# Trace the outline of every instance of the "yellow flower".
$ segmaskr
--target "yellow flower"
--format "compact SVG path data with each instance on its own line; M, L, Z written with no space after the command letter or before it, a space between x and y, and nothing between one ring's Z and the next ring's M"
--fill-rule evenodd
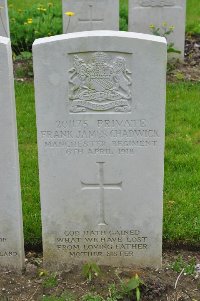
M154 23L153 25L152 23L149 27L150 29L154 29L155 27Z
M28 24L32 24L33 22L33 20L32 19L28 19L27 22Z
M65 11L65 15L69 16L70 17L75 15L75 13L70 11L66 12Z
M170 26L169 29L172 31L174 31L175 27L174 26Z
M167 22L163 22L162 25L163 27L167 27Z

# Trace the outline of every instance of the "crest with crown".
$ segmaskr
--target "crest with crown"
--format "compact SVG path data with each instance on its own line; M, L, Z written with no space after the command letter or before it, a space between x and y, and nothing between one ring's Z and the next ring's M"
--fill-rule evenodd
M71 89L70 100L75 101L80 101L91 102L95 104L101 103L105 104L109 102L129 100L131 99L131 94L130 85L133 83L129 75L131 72L127 70L125 58L116 56L114 58L103 52L95 52L88 58L83 59L76 55L74 55L73 62L73 68L69 70L70 74L70 81L69 81Z

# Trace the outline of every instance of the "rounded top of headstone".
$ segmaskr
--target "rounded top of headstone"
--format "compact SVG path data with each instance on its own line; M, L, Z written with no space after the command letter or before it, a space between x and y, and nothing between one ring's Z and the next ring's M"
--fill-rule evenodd
M141 40L143 40L167 44L167 40L163 37L147 34L131 32L116 31L104 30L96 30L94 31L90 31L71 33L54 36L37 39L35 41L33 45L34 46L41 44L49 43L54 42L71 39L81 38L88 37L112 37L129 38Z

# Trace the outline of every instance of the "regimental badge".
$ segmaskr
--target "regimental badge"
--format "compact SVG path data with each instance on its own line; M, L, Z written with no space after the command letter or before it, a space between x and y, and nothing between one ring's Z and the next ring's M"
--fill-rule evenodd
M69 69L70 108L70 112L75 113L94 112L98 113L105 112L131 112L132 94L131 88L132 84L131 72L127 68L127 63L125 58L121 56L115 56L102 52L95 52L86 60L77 55L73 55L73 68Z

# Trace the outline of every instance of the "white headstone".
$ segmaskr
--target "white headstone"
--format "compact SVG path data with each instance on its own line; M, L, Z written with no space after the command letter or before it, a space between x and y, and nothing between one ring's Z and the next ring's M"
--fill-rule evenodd
M7 0L0 0L0 36L6 37L10 37L9 18L8 15L8 9Z
M184 57L185 37L185 28L186 4L186 0L129 0L129 31L139 32L146 33L151 33L150 25L155 25L156 28L160 28L162 33L164 32L163 25L167 24L167 27L174 26L174 32L167 36L168 43L174 43L174 48L182 52L179 54L170 54L176 57Z
M22 269L24 260L24 251L22 217L21 203L20 182L19 169L18 146L17 140L16 119L15 104L13 75L12 56L10 41L8 38L0 37L0 115L0 139L1 143L0 158L0 203L1 207L0 214L0 267L19 270Z
M62 0L63 8L63 33L76 32L94 30L119 30L119 0L75 0L77 1L71 0ZM64 13L70 12L69 11L74 13L74 16L70 17Z
M162 250L162 208L165 108L166 41L164 38L141 34L109 31L92 31L76 34L71 34L36 40L33 47L39 156L40 181L42 214L44 258L46 266L57 269L63 266L92 260L100 264L128 266L135 264L154 266L160 266Z

